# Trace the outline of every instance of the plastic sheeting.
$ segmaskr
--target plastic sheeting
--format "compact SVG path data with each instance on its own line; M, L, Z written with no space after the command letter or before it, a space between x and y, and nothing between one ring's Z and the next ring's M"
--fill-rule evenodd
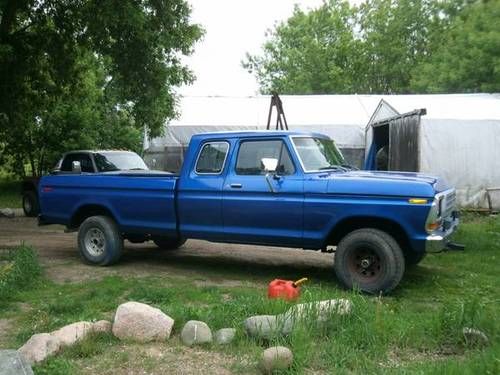
M254 97L185 97L180 99L179 106L180 116L166 124L164 136L145 141L145 150L156 151L165 146L182 144L186 145L193 134L205 132L266 129L271 96L256 96ZM324 133L333 138L340 147L364 149L364 128L377 104L377 98L362 100L355 95L284 96L281 97L290 130L304 130ZM270 129L274 129L276 111L274 109Z
M420 144L420 171L441 176L457 189L457 199L460 206L487 207L486 188L500 187L500 120L481 120L427 119L424 115L421 119ZM493 208L500 208L500 201L498 195L492 194Z
M372 115L383 117L389 114L375 112L382 98L400 114L426 107L427 115L422 117L419 141L420 171L442 176L448 179L451 184L457 187L458 202L462 206L486 207L486 188L500 187L500 94L447 94L443 95L329 95L281 96L286 117L290 130L306 130L328 134L343 149L348 149L355 154L365 149L365 130ZM179 103L179 117L165 125L165 136L145 141L145 154L159 160L169 147L185 148L192 134L206 132L265 129L270 105L270 96L255 96L251 97L183 97ZM493 205L500 208L499 194L493 194ZM367 152L371 144L371 133L366 132ZM166 162L160 165L169 165L173 163Z

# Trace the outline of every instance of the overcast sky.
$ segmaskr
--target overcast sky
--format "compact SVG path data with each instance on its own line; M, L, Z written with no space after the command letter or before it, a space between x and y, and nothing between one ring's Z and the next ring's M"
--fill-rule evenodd
M192 21L201 24L205 30L205 38L196 44L194 54L186 59L186 63L194 72L197 78L193 85L182 87L179 92L184 96L246 96L258 94L258 86L254 77L241 67L241 62L247 52L254 54L259 52L265 40L266 30L272 27L276 22L285 20L292 15L294 4L298 4L304 10L317 7L321 4L323 0L187 0L192 6Z

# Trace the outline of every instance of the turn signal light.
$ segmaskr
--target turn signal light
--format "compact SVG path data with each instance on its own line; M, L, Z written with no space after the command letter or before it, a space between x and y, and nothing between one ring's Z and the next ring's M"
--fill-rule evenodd
M411 204L425 204L429 201L427 199L419 198L411 198L407 201Z
M435 223L431 223L427 224L427 230L430 232L436 230L440 227L440 222L433 222Z

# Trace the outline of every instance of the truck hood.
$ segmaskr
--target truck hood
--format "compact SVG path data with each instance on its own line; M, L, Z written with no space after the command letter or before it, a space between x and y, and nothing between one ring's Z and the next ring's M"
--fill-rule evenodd
M451 188L444 179L434 176L411 172L353 171L340 173L336 172L330 173L324 177L329 180L327 189L329 193L348 194L371 195L406 196L410 197L432 197L439 192Z

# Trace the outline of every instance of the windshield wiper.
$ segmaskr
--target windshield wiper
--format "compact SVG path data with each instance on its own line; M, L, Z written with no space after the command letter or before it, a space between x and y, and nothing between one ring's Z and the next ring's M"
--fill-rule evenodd
M132 170L130 171L135 170L147 170L143 168L132 168L127 170Z
M359 168L352 166L348 164L342 164L341 167L351 170L359 170Z
M318 170L339 170L346 171L346 168L342 166L336 165L329 165L331 166L327 166L319 168Z

